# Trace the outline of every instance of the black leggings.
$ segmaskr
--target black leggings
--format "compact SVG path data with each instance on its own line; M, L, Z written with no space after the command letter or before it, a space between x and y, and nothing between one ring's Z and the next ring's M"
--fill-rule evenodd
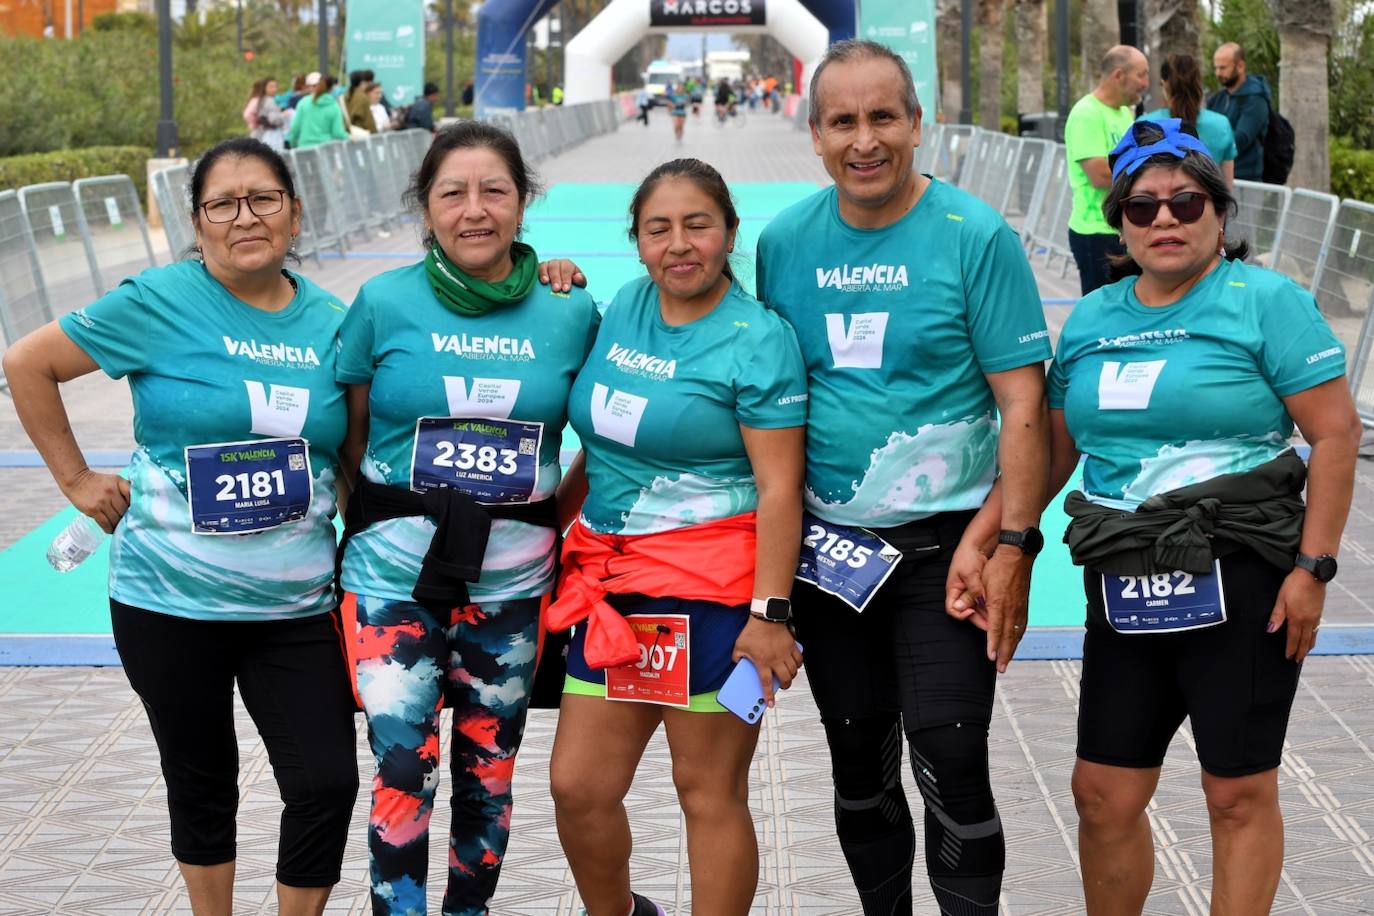
M915 830L900 776L904 736L923 802L926 868L941 913L953 916L995 915L1005 858L1003 832L990 787L987 738L995 687L995 667L985 658L985 635L970 623L953 620L944 613L944 585L951 556L973 512L952 512L877 533L903 553L903 560L862 615L812 587L800 584L793 591L798 639L804 644L808 680L819 709L831 754L837 835L867 916L911 913Z
M131 685L144 703L160 753L171 818L171 848L178 862L208 867L236 859L238 748L233 719L234 682L265 744L284 805L280 829L277 878L284 886L327 887L337 883L358 784L352 698L333 614L269 621L200 621L135 608L110 599L115 642Z

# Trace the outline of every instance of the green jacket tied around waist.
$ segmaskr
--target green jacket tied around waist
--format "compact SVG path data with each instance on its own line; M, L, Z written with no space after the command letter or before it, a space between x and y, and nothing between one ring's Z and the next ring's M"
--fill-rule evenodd
M1064 507L1071 520L1064 538L1074 563L1111 575L1145 575L1179 570L1195 574L1211 573L1214 558L1239 548L1252 548L1266 561L1283 570L1291 569L1300 544L1305 508L1301 495L1307 475L1305 463L1292 449L1247 472L1226 475L1149 497L1133 513L1091 503L1080 490L1067 495Z

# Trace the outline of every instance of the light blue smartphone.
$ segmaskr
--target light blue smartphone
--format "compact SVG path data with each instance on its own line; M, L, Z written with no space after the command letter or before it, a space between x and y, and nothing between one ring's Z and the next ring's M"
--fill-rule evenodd
M761 694L758 670L752 661L746 657L740 659L717 694L718 702L747 723L754 724L761 722L762 714L767 708L764 698ZM774 676L773 685L775 693L780 689L780 681ZM802 650L801 644L797 643L797 649Z

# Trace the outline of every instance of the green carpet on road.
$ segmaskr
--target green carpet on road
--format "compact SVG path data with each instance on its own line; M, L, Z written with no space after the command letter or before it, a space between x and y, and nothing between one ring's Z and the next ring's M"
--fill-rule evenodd
M48 544L76 514L68 507L0 553L0 582L5 583L7 601L0 613L0 633L104 634L110 631L107 596L108 540L90 559L69 574L53 572L44 555ZM544 259L572 255L588 276L590 291L598 302L608 302L620 286L644 272L627 237L628 206L636 185L628 184L560 184L550 189L527 213L525 238ZM1055 499L1041 523L1048 543L1034 570L1030 624L1037 626L1080 626L1084 620L1081 575L1069 562L1062 536L1067 520ZM743 220L736 250L745 252L739 273L746 286L752 287L752 252L766 220L790 204L817 190L815 185L804 183L741 183L732 187L738 211ZM563 443L565 449L576 449L578 441L569 429Z

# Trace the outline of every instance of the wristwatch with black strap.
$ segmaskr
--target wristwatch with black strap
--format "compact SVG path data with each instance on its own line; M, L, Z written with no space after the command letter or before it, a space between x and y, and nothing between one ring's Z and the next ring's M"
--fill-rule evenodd
M752 598L750 606L750 612L753 617L772 623L788 623L791 618L791 604L789 598L777 597L768 597L766 598Z
M1043 535L1038 528L1032 526L1020 531L1008 530L1004 529L999 532L998 543L1018 547L1027 557L1034 557L1042 550L1045 542Z
M1295 567L1307 570L1320 583L1330 582L1335 576L1338 570L1338 565L1335 557L1329 554L1323 554L1316 557L1311 557L1300 552L1295 557Z

